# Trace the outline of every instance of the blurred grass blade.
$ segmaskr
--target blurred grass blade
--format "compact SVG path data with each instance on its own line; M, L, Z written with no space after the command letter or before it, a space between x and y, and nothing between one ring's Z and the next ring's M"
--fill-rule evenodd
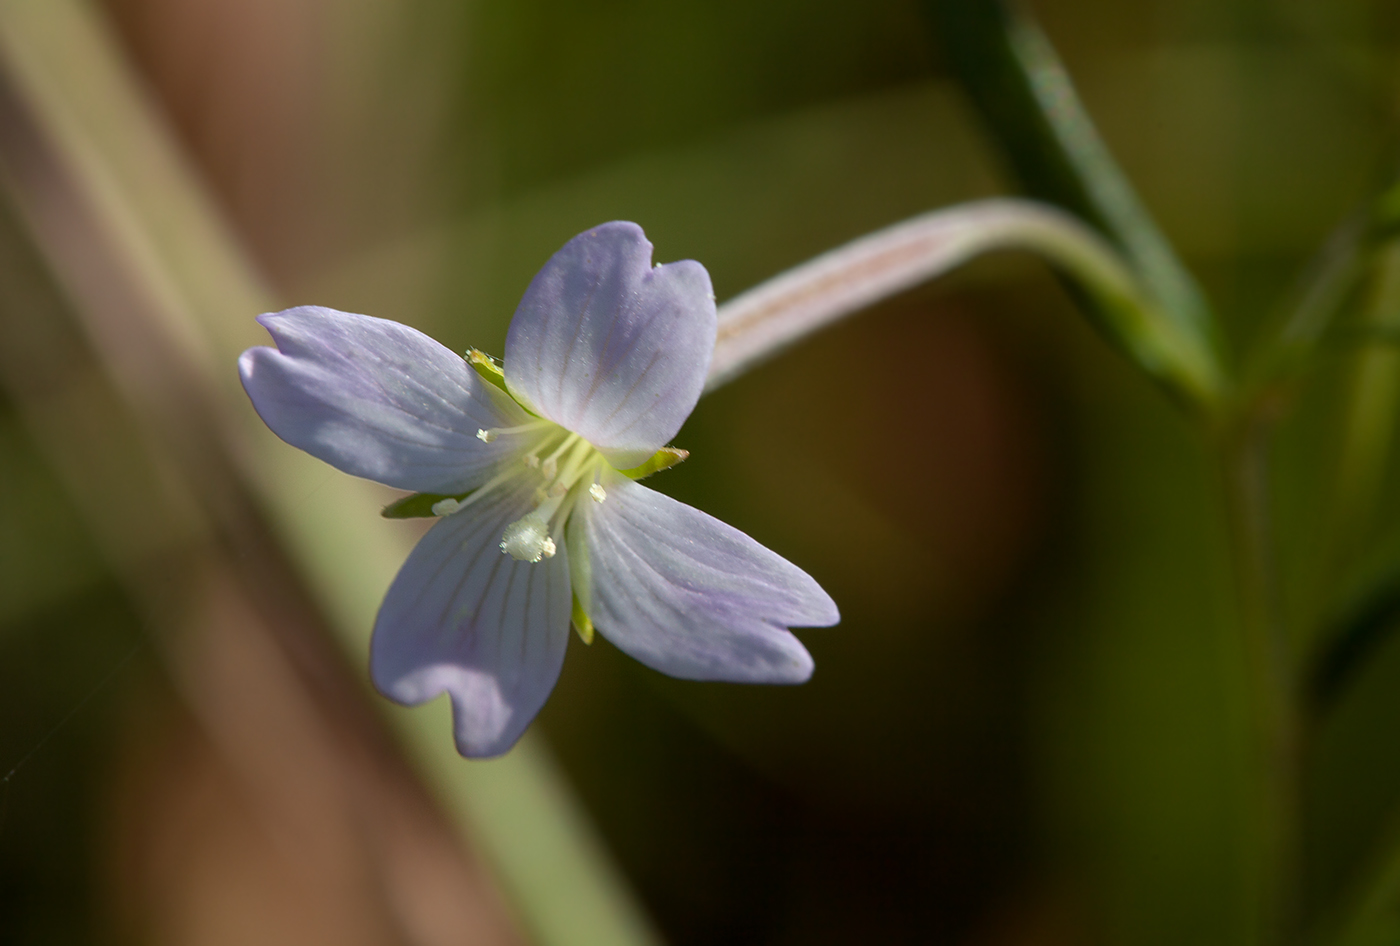
M1380 495L1393 446L1395 421L1400 400L1400 352L1391 345L1368 345L1357 356L1344 406L1329 525L1318 571L1321 588L1334 587L1355 564ZM1370 580L1343 618L1319 631L1306 681L1313 714L1321 717L1337 704L1367 665L1400 628L1400 571L1393 567ZM1343 905L1325 942L1337 946L1368 946L1400 942L1400 822L1394 815L1392 824L1377 833L1375 852L1349 903ZM1400 241L1392 239L1371 259L1371 281L1365 292L1361 328L1383 336L1400 328ZM1376 237L1393 234L1392 210L1383 206L1371 218L1354 252L1374 254ZM1323 313L1312 324L1300 323L1291 341L1305 347L1322 335L1336 311ZM1393 187L1388 197L1393 200L1400 190Z
M985 252L1024 249L1038 254L1068 278L1092 303L1102 331L1155 377L1194 404L1210 407L1218 403L1224 382L1212 351L1166 316L1146 295L1115 249L1073 217L1050 206L1022 200L1000 199L975 202L925 214L863 237L779 275L720 306L718 338L707 387L711 390L807 335L847 315L946 272Z
M1326 618L1336 613L1338 603L1331 589L1357 586L1348 576L1372 538L1370 531L1393 450L1397 412L1400 407L1400 351L1390 340L1400 328L1400 241L1392 241L1373 257L1369 285L1365 285L1358 331L1367 342L1355 355L1336 428L1339 435L1325 532L1317 554L1313 586L1305 591L1312 611ZM1353 608L1348 617L1329 627L1314 621L1303 625L1312 635L1302 643L1319 654L1310 672L1313 695L1324 706L1333 700L1391 632L1400 602L1400 576L1391 573L1370 580L1371 586L1359 595L1363 603Z
M951 66L1028 194L1074 212L1109 237L1125 253L1155 301L1188 333L1212 348L1219 346L1218 332L1198 285L1176 256L1098 134L1055 51L1027 11L1018 4L992 0L925 0Z
M1355 894L1340 912L1327 917L1308 941L1323 946L1390 946L1400 941L1400 822L1392 818L1392 822L1377 831L1378 843L1375 857L1364 872Z
M1364 211L1346 220L1335 229L1304 270L1271 338L1252 353L1245 372L1246 381L1258 388L1295 380L1310 365L1309 357L1346 306L1364 274L1371 255L1366 251L1373 235L1369 212Z
M1381 490L1394 436L1397 402L1400 397L1400 352L1391 344L1369 344L1357 354L1341 425L1342 438L1338 455L1332 514L1336 548L1329 551L1346 556L1359 539ZM1400 241L1392 241L1375 259L1365 297L1361 329L1381 339L1400 328Z
M50 265L71 294L88 333L126 397L152 427L166 430L189 480L205 490L204 501L217 507L225 494L250 489L274 513L278 528L356 666L363 666L376 603L411 543L411 536L374 515L386 498L373 485L338 475L327 482L325 469L283 445L260 425L239 388L234 360L244 346L268 341L251 317L275 305L218 216L101 19L82 0L0 0L0 78L4 82L0 154L7 184ZM498 880L537 942L551 946L625 946L657 940L543 747L529 737L505 759L483 764L466 763L455 755L444 704L418 712L386 708L422 773L466 841L492 856ZM216 516L228 528L237 530L237 515ZM172 382L195 396L171 398ZM219 475L243 480L224 490Z
M1307 694L1315 714L1324 713L1336 702L1366 663L1400 625L1400 573L1391 572L1372 586L1362 601L1351 608L1341 620L1337 621L1326 636L1325 645L1312 665L1307 680Z
M1387 187L1367 199L1360 208L1336 227L1302 273L1263 344L1256 346L1243 370L1245 383L1261 393L1269 388L1294 384L1311 367L1316 349L1326 343L1352 306L1365 306L1365 333L1384 337L1395 330L1393 317L1389 322L1376 297L1383 294L1387 270L1394 267L1394 247L1400 227L1400 181L1392 180ZM1374 400L1362 392L1373 382L1360 380L1364 374L1377 377L1377 359L1363 357L1358 364L1353 406ZM1371 286L1371 298L1359 303L1358 296L1366 287L1367 279L1378 270L1381 276Z

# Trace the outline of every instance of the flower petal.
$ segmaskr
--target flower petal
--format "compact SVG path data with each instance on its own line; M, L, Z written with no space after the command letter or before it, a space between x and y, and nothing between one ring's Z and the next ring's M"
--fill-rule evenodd
M398 702L413 706L447 692L451 698L457 747L464 756L479 757L503 754L515 743L546 700L559 675L568 641L571 598L566 551L560 546L554 557L533 564L514 560L498 548L506 525L531 511L530 488L489 495L469 508L440 520L407 558L380 608L371 645L371 677L381 693Z
M508 389L523 405L589 440L619 470L638 466L673 437L693 409L703 386L716 338L715 304L708 274L698 262L682 261L652 268L652 246L636 224L615 221L578 235L556 253L531 282L514 316L506 339L504 367Z
M458 494L481 484L498 462L520 447L515 438L502 436L489 445L476 438L478 429L515 426L527 422L529 416L497 389L481 380L462 358L415 329L390 321L308 305L258 317L278 345L245 350L239 362L243 384L260 416L279 437L346 472L412 491Z
M587 555L575 555L575 590L598 630L620 649L654 669L683 679L799 684L809 678L814 664L802 644L787 630L788 626L830 626L840 619L834 602L809 575L743 533L704 513L614 473L603 482L607 497L600 503L582 499L569 522L571 548Z

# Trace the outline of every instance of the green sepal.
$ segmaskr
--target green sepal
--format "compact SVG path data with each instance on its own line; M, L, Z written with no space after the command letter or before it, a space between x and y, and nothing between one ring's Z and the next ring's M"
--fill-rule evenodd
M594 637L594 626L591 620L584 610L576 594L572 598L572 607L571 622L579 637L585 645L591 645Z
M664 447L641 465L630 469L617 471L633 480L640 480L655 473L673 466L688 458L689 454L687 450L671 447Z
M470 366L485 380L508 393L502 368L496 364L492 357L477 349L471 349L466 352L464 357Z
M454 499L459 501L470 495L470 491L462 494L451 495L424 493L415 493L404 497L381 509L381 517L395 519L430 517L437 515L432 511L433 505L445 499Z

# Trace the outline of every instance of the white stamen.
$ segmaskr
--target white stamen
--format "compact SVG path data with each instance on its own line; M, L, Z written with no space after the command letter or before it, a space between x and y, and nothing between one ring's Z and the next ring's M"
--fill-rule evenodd
M580 435L571 432L549 456L544 459L541 464L541 471L546 480L553 480L558 473L558 460L564 453L581 441Z
M548 533L547 523L539 515L531 514L508 525L504 531L500 545L501 551L516 560L537 563L543 558L553 557L557 550L556 544Z
M431 511L434 516L442 517L453 514L461 508L462 504L455 498L448 497L438 501L431 506Z
M529 454L524 457L524 462L527 468L534 469L538 469L540 466L540 460L538 456L534 454Z
M551 423L543 420L537 420L522 425L484 429L478 429L476 437L484 442L491 443L501 435L510 435L524 433L536 430Z
M456 512L464 509L491 495L502 485L518 478L518 472L508 468L502 470L481 486L457 503Z
M560 497L565 495L568 491L569 487L567 483L563 482L557 482L549 489L549 497Z
M602 486L598 483L593 483L589 489L589 494L595 502L602 503L606 498L606 492Z

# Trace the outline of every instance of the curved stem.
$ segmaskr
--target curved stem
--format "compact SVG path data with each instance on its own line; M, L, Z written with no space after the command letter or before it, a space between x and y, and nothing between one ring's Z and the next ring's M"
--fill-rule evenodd
M1125 263L1106 241L1068 214L1034 201L995 198L928 213L855 240L779 275L727 302L720 308L718 338L706 389L716 388L789 345L843 317L942 274L985 252L1022 248L1038 254L1066 275L1089 299L1101 330L1143 368L1196 405L1214 409L1222 400L1225 379L1213 352L1197 335L1187 332L1149 301Z

